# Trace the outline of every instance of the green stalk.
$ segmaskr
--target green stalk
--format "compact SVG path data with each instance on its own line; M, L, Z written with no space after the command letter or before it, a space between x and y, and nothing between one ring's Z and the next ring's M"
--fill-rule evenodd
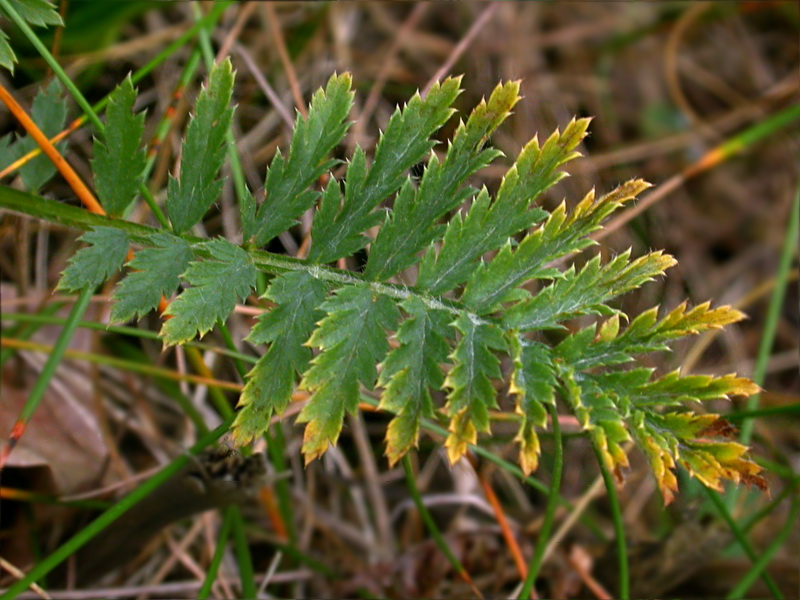
M466 575L467 573L464 567L449 547L442 534L424 503L418 487L417 488L416 481L409 455L405 454L402 459L402 464L408 489L419 514L432 537L436 545L457 573L462 576Z
M195 48L184 67L178 82L176 86L176 90L183 90L188 86L196 71L200 57L200 52L199 48ZM168 133L173 121L168 111L162 118L158 125L149 145L150 148L161 143ZM153 153L148 159L143 174L143 180L147 182L154 167L157 153Z
M781 311L785 298L789 275L793 256L797 250L798 238L800 231L800 186L798 186L792 205L787 225L786 232L776 275L776 282L771 295L753 374L753 380L757 385L762 386L765 379L767 365L774 342ZM741 425L740 440L743 444L747 444L751 441L754 424L751 420L747 420ZM745 408L749 411L757 410L759 402L760 395L756 394L748 398ZM795 107L800 112L800 104Z
M618 597L623 600L629 600L629 574L627 550L623 519L618 497L612 475L605 464L600 450L594 441L590 439L607 492L615 533L615 539L618 562L619 590Z
M218 535L214 554L206 572L206 577L196 597L200 600L204 600L210 596L211 589L216 579L217 574L224 555L232 522L234 517L234 507L230 506L225 509L221 527Z
M555 515L559 502L559 493L563 464L563 446L557 410L555 404L549 404L553 429L554 452L551 484L544 518L532 559L531 559L528 572L519 595L520 600L530 598L535 580L539 572L550 535L555 519Z
M101 133L104 131L104 126L91 106L75 85L69 78L47 48L33 31L27 23L17 12L8 0L0 0L0 6L28 40L35 48L56 76L70 93L89 121L91 121L96 130Z
M75 332L78 324L87 309L92 297L92 289L86 287L80 293L51 352L24 405L17 419L14 429L17 437L10 439L7 443L6 451L10 452L13 443L17 441L24 431L24 427L33 415L41 401L57 368L60 363ZM16 429L21 425L21 429Z
M277 476L274 485L278 503L278 508L287 531L290 544L297 544L297 534L294 515L294 504L292 500L288 479L280 476L290 470L286 462L286 446L281 422L276 422L265 434L270 461L275 469Z
M755 581L767 567L775 554L785 541L789 534L793 531L792 527L796 519L800 505L800 500L795 499L790 510L790 513L784 525L779 531L772 542L756 561L733 589L726 597L727 600L736 600L745 596Z
M786 405L752 410L738 411L724 415L726 420L731 421L745 421L751 419L765 417L775 417L773 416L787 417L800 414L800 403Z
M757 385L762 386L765 379L767 365L774 342L782 306L784 302L791 268L792 258L797 248L800 231L800 184L796 190L789 217L786 232L776 275L776 279L767 310L764 327L754 368L753 380ZM740 432L740 441L746 445L751 442L754 425L754 421L748 419L743 422ZM739 488L735 487L730 489L726 497L726 504L730 510L735 504L739 496ZM755 394L747 399L744 410L755 411L758 407L760 399L760 394ZM800 114L800 104L790 107L796 113ZM788 109L779 114L789 113Z
M231 522L234 543L242 588L242 598L256 598L257 590L249 547L247 541L243 518L238 507L234 506L232 513Z
M227 326L221 320L218 326L224 342L228 350L232 352L236 352L236 347L232 336ZM244 381L247 374L247 370L241 361L237 358L233 358L234 365L242 381Z
M704 486L703 487L706 493L733 534L736 540L748 557L754 564L758 561L758 557L752 547L747 540L746 536L728 510L724 502L720 497L718 493ZM775 600L783 600L784 596L778 588L775 582L768 572L763 571L760 575Z
M13 599L23 592L31 585L50 572L99 533L140 501L153 492L168 479L182 468L205 448L226 433L232 423L231 418L212 431L205 435L185 453L181 454L155 475L107 510L60 547L47 558L33 567L25 576L10 586L0 598L0 600Z
M70 93L87 118L92 124L100 135L104 135L105 128L94 109L64 71L46 47L10 4L8 0L0 0L0 5L19 28L52 70L54 74ZM139 191L162 227L169 228L169 223L166 217L147 188L143 181L139 186ZM228 5L228 3L220 3L218 11L213 11L206 17L212 17L201 26L196 22L197 31L205 32L205 27L214 23L221 13ZM165 54L164 58L169 55Z
M32 416L46 389L72 338L77 327L91 300L93 290L87 287L82 290L78 296L48 359L45 364L41 374L30 393L24 409L20 414L20 418L27 420Z

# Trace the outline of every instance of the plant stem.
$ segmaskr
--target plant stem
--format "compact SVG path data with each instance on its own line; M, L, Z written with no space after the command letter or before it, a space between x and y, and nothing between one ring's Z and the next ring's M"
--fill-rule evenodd
M600 471L602 475L607 492L616 537L615 541L618 561L619 591L618 596L621 600L628 600L630 588L627 549L623 519L618 497L613 478L609 470L605 465L603 455L595 442L590 438Z
M520 600L530 598L535 580L539 572L550 535L555 519L556 510L559 504L559 493L563 464L563 447L559 420L555 403L547 405L550 411L553 430L554 455L550 489L543 522L538 537L534 553L529 565L528 573L519 595Z
M218 572L219 567L222 561L227 543L234 512L234 506L230 506L225 509L222 523L217 538L216 545L212 559L206 571L206 577L201 588L198 592L197 599L203 600L209 597Z
M755 562L730 593L726 596L727 600L736 600L743 597L756 580L765 570L775 554L785 541L788 536L793 530L792 526L796 519L800 505L800 500L795 498L784 526L779 530L772 543L762 553Z
M724 502L715 491L703 486L703 488L709 498L715 506L739 544L753 563L754 564L758 561L758 557L741 529L726 507ZM777 587L774 580L768 572L763 571L760 576L769 589L773 597L777 600L783 600L784 596Z
M28 422L33 415L41 401L62 359L82 317L86 311L92 297L92 288L86 287L81 291L59 336L21 411L13 428L9 439L0 453L0 472L9 454L23 432Z
M252 561L244 527L244 521L238 506L233 506L232 517L232 530L234 543L242 588L242 598L256 598L257 590L255 583Z
M452 551L443 536L424 503L418 487L417 488L416 481L409 455L405 454L402 459L402 464L406 480L408 490L424 524L433 538L435 544L446 558L453 568L472 588L479 595L479 591L475 589L471 579L462 564Z

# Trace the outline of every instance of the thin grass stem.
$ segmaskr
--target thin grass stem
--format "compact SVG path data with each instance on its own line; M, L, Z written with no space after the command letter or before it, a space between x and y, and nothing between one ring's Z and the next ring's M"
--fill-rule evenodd
M563 446L557 410L555 404L548 405L551 416L553 431L553 439L554 451L550 490L546 507L544 519L538 537L534 552L529 565L528 573L518 598L525 599L530 598L534 583L540 569L554 523L556 511L559 504L559 492L563 467Z
M601 451L593 440L591 442L604 483L607 491L610 509L615 532L615 540L617 556L617 568L619 580L619 588L618 597L623 600L627 600L630 596L630 587L627 548L623 517L613 477L605 464Z

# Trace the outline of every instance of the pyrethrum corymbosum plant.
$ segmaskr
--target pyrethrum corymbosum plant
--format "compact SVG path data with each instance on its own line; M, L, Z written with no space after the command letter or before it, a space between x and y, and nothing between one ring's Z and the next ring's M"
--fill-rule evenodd
M114 294L112 320L120 322L145 315L177 290L160 333L165 346L185 343L210 331L255 289L259 270L269 275L264 311L247 339L267 349L248 375L233 433L240 445L265 432L272 415L283 413L297 385L311 394L297 420L306 424L302 449L308 462L337 442L346 412L357 411L361 385L380 394L380 408L394 414L386 435L386 454L392 464L417 444L422 419L449 418L448 456L456 462L490 425L504 355L512 360L507 389L516 400L520 465L527 474L536 469L540 452L537 429L547 426L547 410L560 398L576 416L608 469L618 475L628 463L622 444L632 439L646 453L664 499L670 502L677 487L675 472L678 463L709 487L720 489L723 479L763 485L758 466L746 458L746 447L730 439L731 427L716 414L696 414L683 404L757 392L752 381L734 376L681 376L678 371L656 377L652 369L635 366L638 354L665 350L671 340L737 322L743 315L730 307L678 306L660 315L657 306L631 319L610 303L617 297L663 274L676 261L659 251L635 258L627 251L604 262L598 253L580 266L554 267L593 245L590 236L613 211L633 201L649 184L635 179L598 198L592 190L570 210L564 202L550 213L536 203L542 193L566 175L561 170L585 135L589 119L574 120L541 143L535 137L521 151L495 194L468 186L468 178L502 154L486 143L519 99L517 82L502 83L461 122L442 157L435 155L433 136L452 115L461 79L449 78L394 112L370 160L358 146L338 179L330 171L341 162L329 157L346 134L353 96L349 74L335 75L313 97L307 118L298 115L289 149L277 153L266 174L264 199L258 203L248 191L241 202L242 245L220 238L201 240L188 235L220 195L234 77L228 61L215 67L199 97L184 140L179 176L168 181L166 207L171 227L132 236L113 219L82 236L88 246L76 252L58 285L69 292L99 285L124 265L132 241L137 250ZM145 163L140 145L144 116L132 114L136 91L128 79L111 94L104 139L95 140L94 181L98 195L109 215L121 216L135 198ZM314 209L310 250L303 261L258 250ZM591 314L598 320L551 343L543 332L566 329L566 322ZM344 271L329 265L368 248L364 272ZM413 286L394 283L393 277L413 267L417 277ZM418 181L407 172L422 160L427 165ZM446 392L444 407L436 407L432 390ZM324 190L314 187L327 174Z

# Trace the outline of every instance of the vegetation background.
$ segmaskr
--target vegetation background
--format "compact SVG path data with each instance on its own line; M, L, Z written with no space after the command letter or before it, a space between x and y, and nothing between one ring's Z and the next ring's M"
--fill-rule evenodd
M734 305L749 314L747 321L677 346L674 353L654 356L652 366L700 373L753 375L800 170L797 120L756 140L739 134L756 131L782 110L800 103L800 12L793 2L405 3L254 3L231 4L211 33L214 50L231 56L236 70L234 134L249 186L257 191L276 148L286 146L294 113L333 72L351 71L357 94L349 140L369 148L397 105L446 74L465 74L457 106L467 112L501 80L520 79L524 98L491 142L512 158L536 131L542 139L575 116L595 116L580 159L568 165L570 174L541 200L546 207L580 199L592 186L603 192L632 177L643 177L657 187L636 206L613 217L600 242L610 251L664 249L680 261L665 277L624 298L624 309L633 315L656 303L671 308L684 299ZM345 429L337 449L304 470L299 455L300 432L288 417L283 424L299 550L326 568L290 554L276 555L276 522L257 515L250 540L256 574L275 568L267 591L280 596L464 597L479 589L487 597L509 597L521 578L514 551L497 520L505 518L524 557L533 551L546 497L486 461L450 469L433 439L425 437L415 461L419 490L475 587L471 589L440 554L412 507L400 467L390 470L381 454L386 417L368 414ZM61 364L53 393L4 474L3 486L67 496L124 480L167 459L191 442L184 418L168 408L170 390L135 372L72 359ZM666 510L639 454L633 453L631 471L619 492L631 555L633 595L727 596L753 562L730 544L730 531L706 514L706 495L684 481L678 501ZM90 102L98 101L190 27L212 3L61 1L66 27L37 31ZM757 555L787 526L800 471L797 256L767 362L760 407L774 412L754 420L753 454L767 466L772 498L748 495L733 514L742 518L765 511L748 537ZM616 590L609 510L591 449L566 423L568 438L562 494L584 510L585 519L571 523L569 511L559 512L556 530L563 536L548 557L536 586L542 597L607 597ZM0 216L0 277L4 313L45 312L60 272L76 249L77 232L3 212ZM137 595L145 582L152 597L192 595L212 552L215 515L172 531L134 574L113 581L122 594ZM137 85L150 135L165 116L171 128L158 147L150 189L162 190L174 161L188 110L206 73L203 63L184 89L179 81L196 43L193 38ZM3 497L1 557L21 567L49 553L88 518L87 512ZM178 354L160 354L160 343L80 328L70 348L192 372ZM3 364L2 436L6 434L44 361L41 354L19 351ZM14 75L0 71L0 81L26 108L50 73L26 41L3 21L19 59ZM800 535L795 528L766 563L767 569L785 598L800 596ZM207 233L237 239L238 221L229 177L216 213L205 220ZM67 157L84 180L90 181L91 131L84 126L69 136ZM268 249L296 255L308 233L309 221ZM229 361L208 351L205 356L215 378L240 383ZM509 434L500 422L486 448L514 460ZM207 387L183 381L179 387L212 419ZM75 196L58 175L41 190L45 196L68 200ZM244 337L251 314L245 307L230 324L234 340ZM483 183L495 190L507 163L485 169ZM0 111L0 134L21 130L7 111ZM86 315L103 322L110 307L99 298ZM42 327L32 339L52 345L59 327ZM771 595L761 579L745 592L751 598ZM543 465L535 476L547 483L550 460L545 440ZM230 571L222 570L220 595L235 584ZM4 337L18 323L4 316ZM155 573L170 554L171 571ZM723 404L710 408L725 413L738 407ZM0 588L14 579L3 570ZM1 182L19 186L13 173ZM155 321L144 320L139 327L154 329ZM69 120L79 114L70 101ZM587 519L606 537L591 532Z

